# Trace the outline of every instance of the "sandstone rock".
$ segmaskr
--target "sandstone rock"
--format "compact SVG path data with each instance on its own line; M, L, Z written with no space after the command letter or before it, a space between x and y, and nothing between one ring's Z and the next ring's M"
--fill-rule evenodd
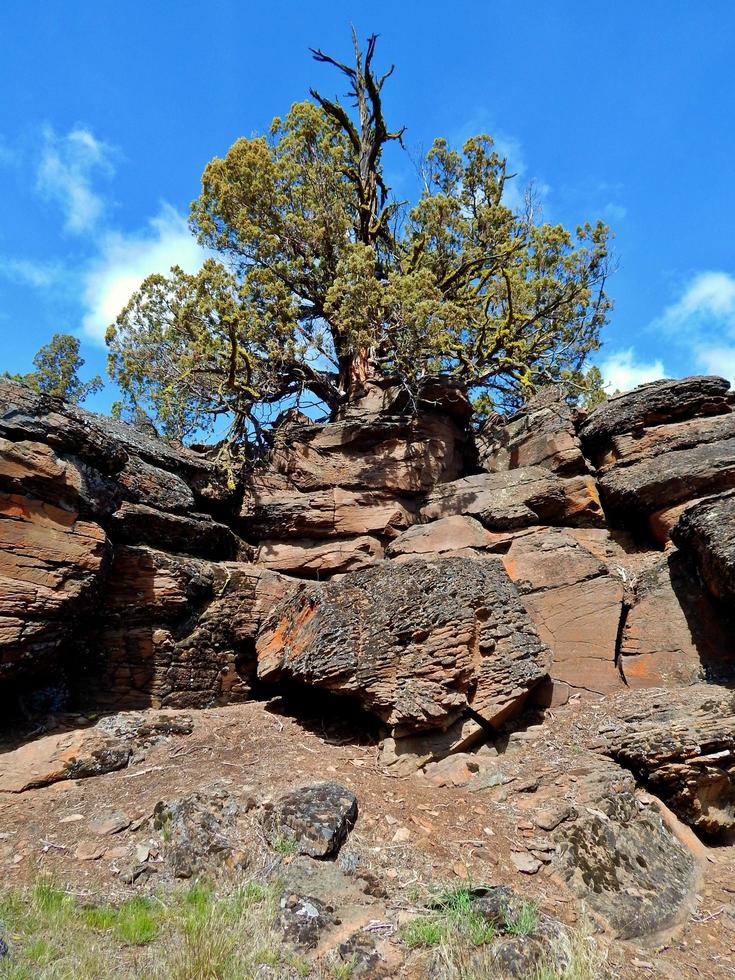
M95 841L81 841L77 846L75 852L75 857L81 861L88 861L99 860L105 853L105 845Z
M392 558L405 555L432 555L460 551L466 549L490 550L494 547L507 543L510 538L508 534L494 534L488 531L475 518L459 515L439 519L427 524L416 525L405 531L392 541L386 549L386 556Z
M327 578L335 574L348 572L367 567L383 557L383 547L376 538L365 535L359 537L324 541L309 539L282 541L265 541L260 544L256 557L256 563L278 572L295 574L302 578Z
M0 382L0 435L13 442L27 440L45 444L57 452L74 455L103 474L112 475L119 473L136 459L181 476L192 489L198 501L216 503L228 501L233 494L224 473L207 457L180 446L175 447L170 443L144 432L139 428L106 416L98 415L48 395L37 393L21 384L2 378Z
M463 466L461 447L463 439L459 429L450 419L434 413L395 415L361 413L355 418L327 424L295 424L277 430L270 462L272 471L289 477L294 486L303 491L339 486L364 490L386 490L398 493L416 493L428 490L436 484L459 476Z
M457 753L437 762L429 764L424 771L427 781L438 787L449 786L466 786L472 778L473 774L478 772L480 767L476 759L472 756L465 753Z
M702 501L688 509L679 521L673 533L673 539L678 546L693 555L703 579L714 597L725 600L735 597L735 494L731 493Z
M558 529L544 529L515 539L503 560L507 572L522 593L524 604L542 639L552 649L553 661L550 672L553 679L579 689L604 694L620 690L622 682L616 663L618 634L623 611L624 583L617 574L611 574L607 565L585 547L569 532Z
M120 741L93 728L57 734L48 735L8 752L0 753L0 792L20 793L26 790L51 784L66 779L76 779L95 776L123 768L127 765L132 753L131 743Z
M575 818L561 823L555 833L558 849L552 865L565 880L574 894L583 899L620 939L632 939L656 934L680 922L690 912L698 883L698 869L692 854L667 828L658 814L638 807L632 775L612 766L606 768L594 759L586 770L576 769L577 780L574 784Z
M548 653L532 627L515 590L497 558L480 562L462 558L448 558L429 563L420 559L400 564L388 563L344 576L338 583L304 585L273 610L263 626L257 644L259 677L270 682L285 678L353 697L401 734L429 728L445 728L470 708L488 724L496 725L520 707L528 692L545 677Z
M651 520L656 533L665 532L665 524L653 516L706 494L735 486L735 400L729 392L729 383L719 378L695 377L674 381L656 382L610 400L594 412L580 430L582 442L598 468L599 485L606 509L619 522Z
M110 532L115 540L128 544L145 544L154 545L165 542L169 550L213 559L231 560L237 556L238 548L237 538L228 527L215 521L207 514L178 514L161 511L148 505L124 502L111 517Z
M677 451L666 453L640 463L613 466L598 479L606 508L620 520L628 520L632 517L645 517L660 509L664 504L669 507L703 495L735 487L735 438L718 443L699 445Z
M620 665L627 684L632 688L649 687L679 688L703 679L722 682L735 678L735 649L732 642L732 627L726 615L720 613L699 583L693 569L680 553L673 551L638 576L632 606L626 616L620 644Z
M563 389L557 386L549 386L529 401L523 409L509 418L494 416L488 419L481 428L476 438L480 466L491 473L530 466L540 466L564 475L587 473L587 467L576 430L578 412L566 402Z
M619 720L619 727L607 736L606 753L636 773L685 823L707 834L717 835L735 830L735 708L732 691L713 685L701 685L679 690L674 700L669 692L655 690L637 693L635 700L617 701L612 708Z
M100 775L124 768L132 757L134 748L146 744L154 739L171 735L188 734L194 729L191 717L164 712L143 714L107 715L91 727L50 734L26 743L11 751L0 753L0 792L15 793L69 779L78 779Z
M264 818L264 827L266 834L271 841L284 836L293 841L299 853L316 858L335 858L357 820L358 806L354 793L339 784L328 782L300 788L285 794L266 810Z
M537 873L542 866L542 862L537 859L531 854L525 851L511 852L511 861L518 872L531 875Z
M131 824L131 819L128 815L121 811L116 811L90 824L90 830L99 836L109 836L117 834L127 829Z
M387 737L381 744L380 763L391 776L406 776L417 771L428 762L443 759L454 752L459 752L476 744L487 737L487 732L474 718L464 718L456 721L445 730L424 732L396 739Z
M255 672L254 639L264 614L294 586L291 581L262 567L243 563L216 563L181 555L172 555L142 546L117 548L99 618L91 628L91 662L84 682L97 703L131 708L148 706L190 708L241 700L248 695Z
M416 521L414 504L409 500L381 491L346 490L338 487L304 492L297 489L285 476L269 475L252 477L247 485L240 514L240 526L248 538L271 539L316 538L368 535L391 539Z
M527 467L506 472L484 473L441 484L429 493L420 514L426 522L456 515L475 516L489 531L505 531L537 524L577 524L581 526L595 526L602 521L602 512L593 481L577 478L565 481L542 467Z
M37 670L51 659L74 626L74 617L81 614L92 598L94 588L107 556L107 538L98 525L78 519L77 513L21 496L0 493L0 680Z

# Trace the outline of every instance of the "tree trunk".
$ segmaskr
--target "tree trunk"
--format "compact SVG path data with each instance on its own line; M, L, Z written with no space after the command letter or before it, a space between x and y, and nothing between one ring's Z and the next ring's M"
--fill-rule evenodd
M369 347L339 358L339 388L344 394L345 403L351 403L364 394L366 381L373 373L373 367L371 360Z

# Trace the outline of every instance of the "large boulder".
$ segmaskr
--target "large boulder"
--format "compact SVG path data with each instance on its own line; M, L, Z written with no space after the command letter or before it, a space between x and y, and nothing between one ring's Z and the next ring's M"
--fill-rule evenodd
M398 734L421 730L446 728L469 710L486 724L496 725L522 705L527 694L545 678L549 657L499 559L478 560L456 557L429 562L419 559L403 563L386 562L323 585L303 584L272 611L264 623L257 641L258 673L263 681L289 680L356 698Z
M618 719L614 730L607 733L604 751L646 783L684 821L699 831L712 835L731 833L735 828L735 707L732 690L711 685L698 685L679 689L674 699L670 691L654 690L637 693L635 697L617 700L609 713Z
M629 606L620 638L620 668L627 684L630 688L662 687L677 688L703 680L725 683L735 679L735 645L733 641L733 623L728 613L718 608L701 584L695 569L682 553L672 549L663 556L652 555L644 569L632 579L633 587L629 593Z
M732 600L735 595L735 492L704 500L692 506L682 515L674 529L672 536L678 546L693 555L703 579L713 596L722 600Z
M607 694L621 689L623 682L616 664L618 635L624 608L625 582L615 565L600 559L571 530L544 528L515 538L503 559L507 572L522 594L524 604L541 637L554 654L550 674L559 685L599 694Z
M558 845L554 867L573 893L584 901L620 939L632 939L658 934L681 922L693 908L699 880L699 870L693 854L672 832L655 809L641 807L635 793L635 781L629 772L596 759L584 759L574 771L575 779L572 797L553 833Z

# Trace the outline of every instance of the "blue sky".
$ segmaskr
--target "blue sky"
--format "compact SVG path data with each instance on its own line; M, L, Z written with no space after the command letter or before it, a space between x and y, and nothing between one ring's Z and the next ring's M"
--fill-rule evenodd
M415 156L440 134L455 142L481 130L495 136L517 170L519 184L536 181L548 219L571 225L600 216L613 226L618 269L609 286L616 303L597 361L613 386L624 388L656 377L715 371L735 379L735 72L735 4L730 0L620 0L605 4L585 0L389 3L295 2L250 3L245 0L43 0L4 0L0 12L0 179L0 370L27 371L34 353L56 330L79 334L90 372L105 370L104 329L143 277L177 262L191 271L202 258L186 227L186 214L206 161L225 152L236 137L261 132L314 84L329 96L342 92L338 74L311 61L307 48L316 45L339 57L349 57L349 25L380 33L379 58L398 67L384 94L389 122L407 125L406 144ZM412 163L392 156L388 176L398 194L412 186ZM110 386L88 405L104 411L115 396Z

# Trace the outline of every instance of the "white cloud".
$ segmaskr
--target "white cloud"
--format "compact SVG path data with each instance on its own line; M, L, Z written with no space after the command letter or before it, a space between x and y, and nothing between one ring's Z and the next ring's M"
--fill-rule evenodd
M648 363L637 360L633 347L610 354L598 364L603 376L606 390L612 393L619 391L627 391L639 385L666 377L666 373L662 361L658 359Z
M0 276L6 280L15 283L40 288L48 287L56 283L62 278L64 271L61 265L53 263L38 262L33 260L5 257L0 257Z
M114 172L112 161L114 153L111 147L97 139L88 128L76 127L63 136L57 135L52 128L48 127L43 130L43 144L37 176L37 186L40 192L60 205L65 218L65 227L67 231L77 234L92 230L99 222L105 209L105 200L93 187L92 181L95 176L111 176Z
M678 299L665 308L662 314L652 325L653 329L669 338L686 357L686 369L689 373L697 371L735 378L735 275L720 270L706 270L693 275L682 289Z
M170 205L164 204L145 230L129 234L116 231L108 231L100 238L98 256L90 265L83 278L83 300L86 311L82 323L85 333L95 340L103 341L107 327L112 323L145 278L152 273L167 273L172 265L180 265L186 272L194 272L201 266L206 254L193 237L184 218Z
M704 271L694 276L676 302L665 309L662 318L663 325L689 331L700 331L710 326L724 327L735 334L735 276L721 271Z

